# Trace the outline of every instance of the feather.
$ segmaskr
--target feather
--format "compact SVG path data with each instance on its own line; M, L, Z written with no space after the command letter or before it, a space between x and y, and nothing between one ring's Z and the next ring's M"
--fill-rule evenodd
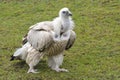
M29 31L28 34L27 38L28 42L32 45L32 47L39 51L42 51L48 47L54 42L53 38L53 34L51 30L50 32L50 28L48 26L44 25L42 23L40 24L38 25L40 26L36 26ZM42 24L44 26L44 27L43 29ZM48 27L48 28L47 29L47 27Z
M75 41L76 37L76 35L74 31L71 31L70 37L67 43L65 50L66 50L70 49L73 45Z
M45 52L47 56L51 56L59 54L64 51L67 43L67 40L62 40L60 41L54 41L56 42L49 47L51 48L48 48Z
M28 50L31 46L28 42L21 47L22 48L17 49L13 55L12 57L11 55L11 60L14 60L14 58L23 60L27 60L26 59L28 52Z

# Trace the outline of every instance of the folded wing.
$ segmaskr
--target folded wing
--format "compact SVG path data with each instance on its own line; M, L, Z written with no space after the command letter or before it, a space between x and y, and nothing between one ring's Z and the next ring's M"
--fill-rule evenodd
M70 38L69 39L66 46L65 50L66 50L70 49L73 45L75 41L76 37L76 33L75 32L71 30Z
M51 23L47 22L41 22L41 23L34 25L36 26L31 27L29 32L28 33L27 39L30 44L31 44L33 48L40 51L41 52L45 50L47 48L53 43L54 43L53 36L54 32L53 32L51 27Z

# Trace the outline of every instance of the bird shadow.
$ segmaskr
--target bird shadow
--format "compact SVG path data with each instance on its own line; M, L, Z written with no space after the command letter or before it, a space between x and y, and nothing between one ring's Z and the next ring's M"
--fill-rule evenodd
M12 65L15 69L20 68L28 68L29 67L26 63L25 61L15 61ZM42 68L42 70L49 68L48 67L45 60L42 60L34 67L38 69L41 68Z
M18 61L12 64L12 66L14 66L16 68L23 68L28 65L26 63L25 61Z

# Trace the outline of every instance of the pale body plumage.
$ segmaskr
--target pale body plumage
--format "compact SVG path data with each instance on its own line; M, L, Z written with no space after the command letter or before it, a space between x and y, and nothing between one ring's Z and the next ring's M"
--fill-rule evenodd
M28 71L28 73L33 72L31 73L36 73L35 68L34 70L34 66L36 66L39 62L41 58L45 55L49 56L48 57L48 66L52 68L54 70L58 72L63 71L67 71L65 72L69 71L65 69L61 69L58 67L62 64L63 60L63 51L69 49L73 44L75 40L76 36L75 32L72 30L74 26L74 21L73 23L72 19L68 16L72 14L71 13L68 9L69 8L64 8L62 9L61 9L59 13L59 17L58 17L52 21L47 21L38 23L30 27L30 29L27 36L27 41L29 41L25 44L23 46L27 44L27 45L31 45L27 47L26 48L27 52L23 54L20 55L22 55L27 54L26 59L25 57L26 62L29 66L30 67ZM63 13L63 11L66 11L66 13Z

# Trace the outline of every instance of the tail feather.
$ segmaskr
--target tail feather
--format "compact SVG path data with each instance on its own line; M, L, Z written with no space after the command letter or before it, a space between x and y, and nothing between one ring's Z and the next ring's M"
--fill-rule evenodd
M24 44L21 48L17 49L13 55L11 57L10 61L14 60L15 58L23 60L25 60L27 56L28 50L31 46L29 43L25 43L27 44Z
M13 61L15 58L16 57L12 55L10 61Z

